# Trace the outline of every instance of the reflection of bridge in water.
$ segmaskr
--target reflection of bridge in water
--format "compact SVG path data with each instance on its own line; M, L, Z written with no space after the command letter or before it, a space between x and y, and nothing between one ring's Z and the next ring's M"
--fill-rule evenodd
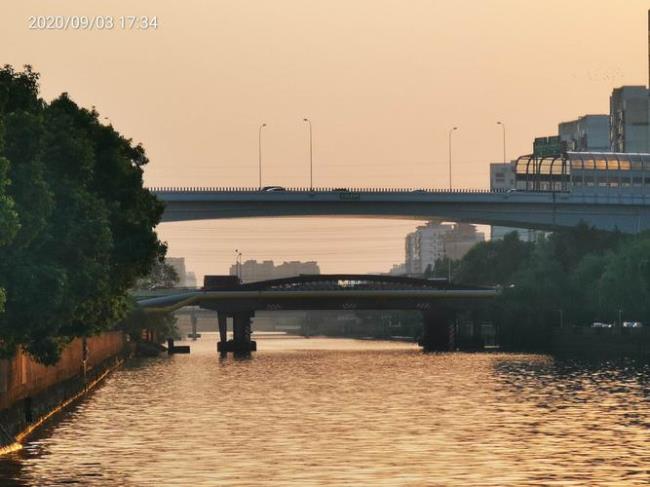
M482 302L497 295L497 290L493 288L473 287L449 284L445 279L420 279L397 276L342 274L301 276L241 284L235 276L206 276L204 289L138 300L138 304L149 312L170 312L186 306L195 306L216 311L218 315L220 339L218 349L223 352L232 351L247 352L256 350L256 344L251 339L251 321L256 311L303 310L415 310L422 312L424 327L420 343L425 350L449 350L453 345L450 329L457 312L470 310L475 315L479 312ZM232 319L233 339L227 340L228 318Z

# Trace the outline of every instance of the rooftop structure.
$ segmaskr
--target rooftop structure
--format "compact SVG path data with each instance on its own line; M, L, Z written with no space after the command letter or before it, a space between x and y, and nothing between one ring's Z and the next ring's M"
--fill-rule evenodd
M522 156L515 162L515 169L516 189L530 191L598 191L614 189L631 193L644 193L650 191L650 154L642 153L583 152L566 152L542 157L531 155Z
M597 115L584 115L575 120L560 123L558 129L560 140L566 150L573 151L597 152L610 150L610 117L606 114L601 114Z

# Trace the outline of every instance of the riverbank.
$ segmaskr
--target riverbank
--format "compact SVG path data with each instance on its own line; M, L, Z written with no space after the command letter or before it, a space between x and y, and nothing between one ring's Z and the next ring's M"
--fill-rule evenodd
M19 351L12 359L0 361L0 454L5 454L20 449L23 440L51 417L84 395L96 385L113 370L121 365L124 359L130 352L130 347L124 335L120 332L108 332L98 336L75 340L68 345L63 352L60 360L55 366L44 366L36 362L26 353Z

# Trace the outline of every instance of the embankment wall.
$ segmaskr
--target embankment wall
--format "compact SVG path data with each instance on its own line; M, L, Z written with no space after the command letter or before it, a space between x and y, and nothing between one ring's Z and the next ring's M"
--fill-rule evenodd
M61 405L85 390L87 384L94 382L108 369L115 365L124 354L127 348L124 334L120 332L107 332L100 335L83 339L76 339L63 350L60 361L52 366L45 366L36 362L25 352L19 350L11 360L0 360L0 447L7 446L7 442L20 434Z

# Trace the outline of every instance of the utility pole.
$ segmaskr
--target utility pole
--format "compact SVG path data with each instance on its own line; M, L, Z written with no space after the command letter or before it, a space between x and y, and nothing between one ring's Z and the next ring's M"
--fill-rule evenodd
M310 119L304 117L303 121L308 123L309 127L309 146L310 168L310 191L313 191L313 150L312 127L312 123Z
M497 124L502 126L502 134L503 142L502 147L503 145L503 163L505 164L507 159L506 156L506 128L504 123L498 120Z
M258 179L259 189L261 192L262 186L262 147L261 143L262 129L268 125L266 123L262 123L259 127L258 136L258 164L259 172Z
M452 188L452 133L458 129L458 127L452 127L449 131L448 145L449 153L449 189L451 192Z

